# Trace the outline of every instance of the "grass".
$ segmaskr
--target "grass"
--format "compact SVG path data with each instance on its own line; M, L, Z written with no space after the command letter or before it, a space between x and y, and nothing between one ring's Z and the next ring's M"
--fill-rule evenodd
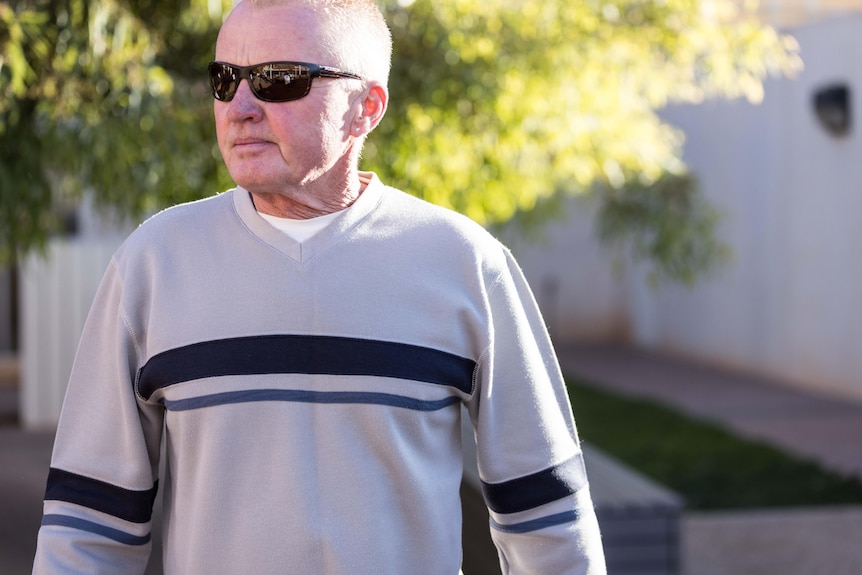
M689 509L698 510L849 504L862 504L862 481L837 475L812 462L798 459L763 443L742 439L715 425L694 419L650 401L625 397L601 390L587 382L568 377L567 384L581 438L681 495Z

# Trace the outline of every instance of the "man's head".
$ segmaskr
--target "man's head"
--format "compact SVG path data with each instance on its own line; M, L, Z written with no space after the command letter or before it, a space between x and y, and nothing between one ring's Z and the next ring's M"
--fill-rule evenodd
M387 86L391 54L391 39L388 28L373 0L243 0L237 4L223 25L216 46L216 62L231 65L210 69L219 98L213 103L219 146L232 177L240 185L257 195L294 193L298 190L338 189L355 182L359 155L365 138L381 119L388 99ZM270 71L280 74L279 81L307 85L308 78L284 74L282 65L252 68L247 67L280 62L301 62L323 67L323 77L313 77L306 96L293 91L293 87L267 93L278 99L287 94L297 98L290 101L265 101L251 91L250 79L256 79L260 88Z

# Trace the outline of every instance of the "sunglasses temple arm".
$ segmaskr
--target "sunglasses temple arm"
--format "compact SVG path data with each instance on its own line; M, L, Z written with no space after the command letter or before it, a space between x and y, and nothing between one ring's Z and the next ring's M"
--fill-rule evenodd
M362 80L362 77L356 74L349 72L336 68L325 66L319 66L319 75L322 77L336 78L340 77L344 77Z

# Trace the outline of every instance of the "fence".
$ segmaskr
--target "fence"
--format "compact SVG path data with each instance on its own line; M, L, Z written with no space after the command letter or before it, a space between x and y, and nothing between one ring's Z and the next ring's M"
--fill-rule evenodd
M28 429L53 427L57 422L79 339L93 298L112 254L121 242L118 238L94 240L76 240L55 239L50 242L45 253L29 256L21 263L20 282L21 354L20 419L23 426Z

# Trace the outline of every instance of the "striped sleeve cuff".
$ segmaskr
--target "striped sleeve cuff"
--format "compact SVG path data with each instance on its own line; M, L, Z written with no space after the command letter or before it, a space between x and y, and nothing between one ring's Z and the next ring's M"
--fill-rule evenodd
M496 513L507 514L522 512L571 496L587 484L587 478L581 452L559 464L535 473L498 483L482 482L482 490L488 507Z
M132 490L53 467L49 471L45 497L45 501L60 501L84 507L133 523L143 524L151 521L153 506L158 488L158 481L154 482L153 487L146 490Z

